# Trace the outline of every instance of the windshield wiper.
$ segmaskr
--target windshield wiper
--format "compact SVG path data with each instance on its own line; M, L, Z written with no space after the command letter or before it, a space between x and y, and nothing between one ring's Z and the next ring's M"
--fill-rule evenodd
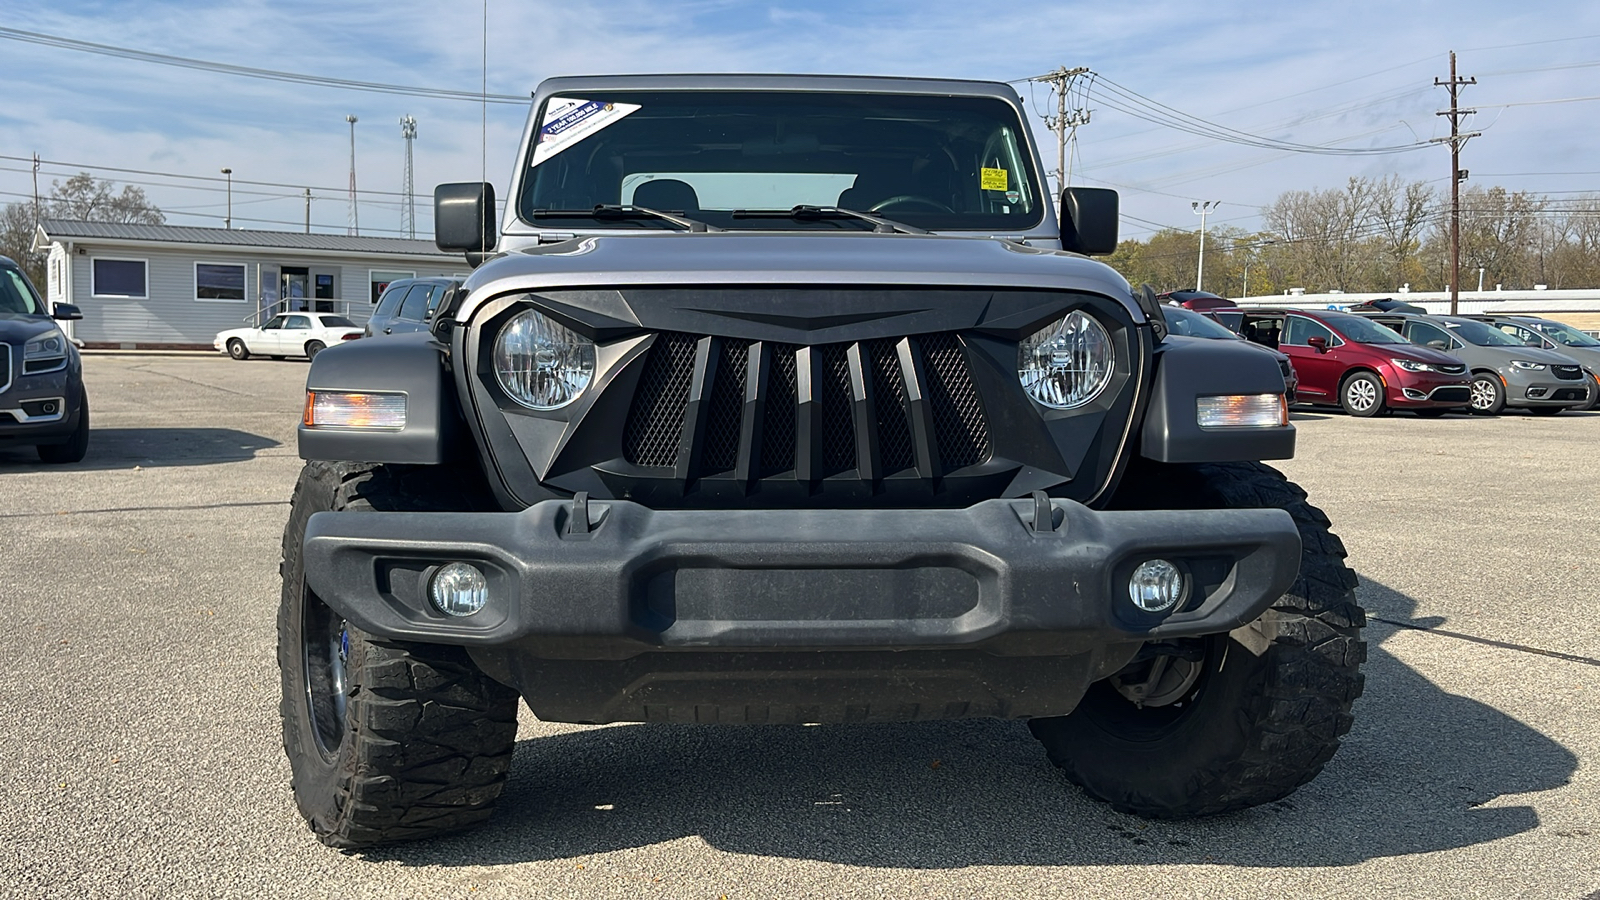
M734 210L731 214L732 218L787 218L800 221L851 218L874 224L874 232L881 233L929 234L926 230L875 215L841 207L814 206L801 204L786 210Z
M703 232L724 230L699 221L659 210L640 206L612 204L598 204L591 209L535 209L530 213L530 218L563 218L624 219L655 218L677 225L690 232Z

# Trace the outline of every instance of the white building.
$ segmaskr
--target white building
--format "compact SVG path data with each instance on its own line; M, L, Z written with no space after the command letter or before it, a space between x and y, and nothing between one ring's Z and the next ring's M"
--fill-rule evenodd
M428 240L179 226L43 220L35 237L35 248L47 254L47 300L76 304L85 318L71 324L71 336L90 348L210 349L216 332L258 322L280 311L305 310L341 313L360 324L366 320L386 283L403 277L464 276L469 270L462 256L442 253Z

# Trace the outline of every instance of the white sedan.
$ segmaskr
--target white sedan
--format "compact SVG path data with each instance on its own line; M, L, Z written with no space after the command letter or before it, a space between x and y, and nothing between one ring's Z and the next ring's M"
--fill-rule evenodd
M237 360L246 360L252 355L266 355L278 360L292 355L312 358L327 346L362 337L362 329L344 316L328 313L293 312L276 316L259 326L232 329L221 332L214 339L213 347Z

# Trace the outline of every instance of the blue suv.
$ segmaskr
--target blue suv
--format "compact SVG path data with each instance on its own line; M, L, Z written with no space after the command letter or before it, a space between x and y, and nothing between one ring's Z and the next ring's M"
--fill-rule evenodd
M0 446L33 445L44 463L73 463L84 459L89 438L89 411L79 352L53 320L76 320L82 317L76 305L56 304L53 315L21 268L9 258L0 256Z

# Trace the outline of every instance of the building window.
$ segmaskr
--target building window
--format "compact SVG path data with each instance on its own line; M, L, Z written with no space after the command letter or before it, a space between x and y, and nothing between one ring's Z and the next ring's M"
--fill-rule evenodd
M92 282L91 293L97 297L113 297L139 299L148 299L147 264L144 260L107 258L92 258L91 263Z
M414 278L417 274L413 271L393 271L369 270L370 294L370 302L376 304L383 292L392 281L408 278Z
M246 301L245 285L247 268L245 264L201 263L196 262L195 269L196 300Z

